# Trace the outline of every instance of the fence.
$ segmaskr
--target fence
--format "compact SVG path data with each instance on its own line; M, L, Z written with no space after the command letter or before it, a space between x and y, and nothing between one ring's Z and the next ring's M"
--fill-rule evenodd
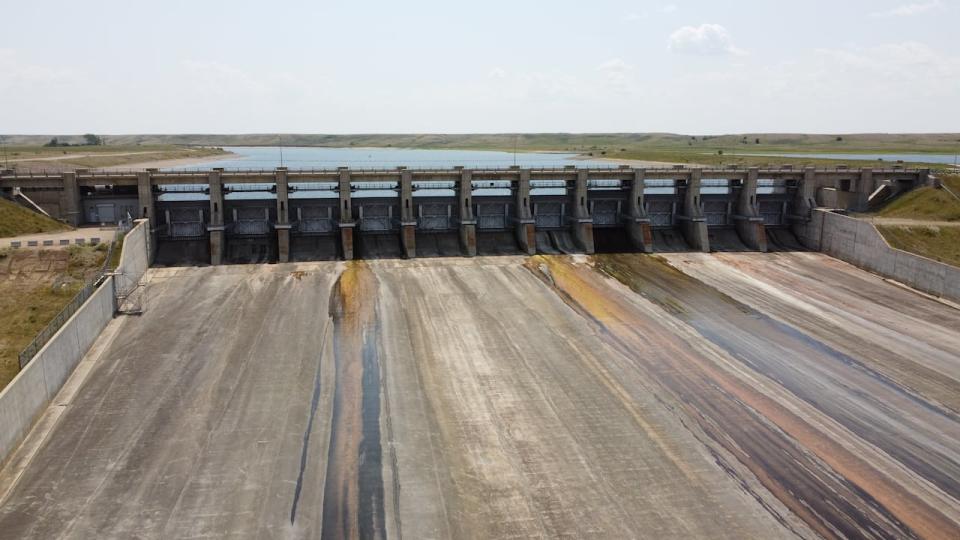
M21 371L30 361L73 315L94 293L101 284L110 269L109 267L115 248L131 226L131 222L126 220L120 222L113 241L109 246L107 254L103 264L94 277L87 282L84 286L52 320L38 334L24 350L19 353L18 361Z

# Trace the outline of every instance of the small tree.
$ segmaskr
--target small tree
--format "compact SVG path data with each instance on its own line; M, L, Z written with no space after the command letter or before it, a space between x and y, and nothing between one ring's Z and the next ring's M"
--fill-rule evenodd
M49 142L44 145L46 147L55 147L59 146L59 142L57 137L53 137Z
M96 146L104 144L102 138L94 134L87 133L89 134L83 134L83 138L86 145Z

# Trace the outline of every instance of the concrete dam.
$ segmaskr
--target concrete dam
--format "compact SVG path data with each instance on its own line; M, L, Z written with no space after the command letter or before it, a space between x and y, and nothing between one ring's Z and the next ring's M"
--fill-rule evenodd
M924 183L930 171L895 169L722 169L678 168L666 169L578 169L572 166L560 169L527 169L353 170L304 170L179 172L151 170L133 173L71 172L48 175L0 174L0 189L18 190L52 214L74 224L112 222L126 216L150 219L161 264L244 262L278 262L364 258L506 254L682 251L799 249L792 229L805 224L816 206L865 210L871 195L882 186L888 196Z
M624 169L236 171L2 175L0 188L17 188L48 210L78 222L98 222L109 212L142 218L125 239L116 281L142 284L143 314L77 322L76 335L41 352L0 396L0 425L25 424L18 441L0 429L0 460L0 538L781 538L956 538L960 531L960 314L948 290L923 292L853 265L868 266L861 222L818 207L861 209L881 195L925 183L926 170ZM71 373L33 415L20 405L65 370ZM890 260L927 278L953 275L898 254ZM68 371L61 358L77 349L78 336L90 339Z

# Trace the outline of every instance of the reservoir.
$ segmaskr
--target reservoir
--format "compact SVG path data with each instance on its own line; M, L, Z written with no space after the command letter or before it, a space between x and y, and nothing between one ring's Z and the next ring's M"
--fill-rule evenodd
M404 166L410 169L431 169L461 166L472 169L487 168L505 168L515 165L525 168L559 168L570 165L595 168L616 168L616 163L598 160L580 159L577 154L544 152L532 153L517 153L498 151L388 148L276 147L223 147L234 154L223 159L203 164L172 168L172 170L253 169L271 170L281 165L293 169L334 169L338 167L348 167L352 169L388 169ZM291 194L290 198L335 198L337 193L329 189L333 184L319 182L308 184L292 184L301 190ZM230 193L226 195L227 200L250 199L272 199L276 196L270 192L271 185L264 184L261 191L253 191ZM169 192L158 196L161 201L207 199L206 194ZM355 195L359 197L396 197L395 191L371 191ZM477 195L503 195L503 189L478 190ZM447 191L435 192L424 190L418 195L448 195ZM189 190L197 186L182 186ZM248 189L259 185L251 184Z
M470 168L504 168L515 165L525 168L548 168L575 165L579 167L615 167L613 163L604 161L575 159L578 154L540 152L536 153L472 150L448 150L392 148L278 147L224 147L235 155L222 160L203 164L202 169L220 168L231 169L272 169L281 165L293 169L334 169L340 166L361 169L407 167L411 169L448 168L459 166ZM175 168L179 170L196 169L196 165Z

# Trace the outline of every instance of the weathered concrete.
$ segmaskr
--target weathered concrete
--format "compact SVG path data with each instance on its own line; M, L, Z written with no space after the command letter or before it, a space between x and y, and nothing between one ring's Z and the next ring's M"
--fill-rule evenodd
M749 169L747 177L743 183L738 195L736 206L736 213L734 217L736 229L741 240L750 248L761 252L768 252L767 240L763 218L759 214L757 207L757 191L759 175L759 169L754 167Z
M472 171L459 167L460 171L460 176L457 187L458 203L462 203L459 209L459 234L461 250L465 256L471 257L476 256L477 252L476 221L473 210L472 193Z
M593 233L593 223L590 213L587 200L588 188L588 176L585 171L578 171L573 189L571 193L571 200L570 204L574 211L571 217L573 224L573 235L578 246L584 253L591 254L595 252Z
M635 248L646 253L653 253L653 236L650 221L646 214L644 200L644 191L645 169L636 169L630 184L630 194L628 198L624 220L626 225L628 235Z
M36 420L60 389L78 363L112 318L114 313L114 278L107 278L96 291L19 373L0 393L0 464L4 463L30 430Z
M514 194L515 198L515 204L517 211L515 228L517 243L522 252L532 255L536 253L536 228L531 207L530 191L531 187L530 181L531 177L530 170L524 168L520 173Z
M345 260L352 260L354 257L354 233L356 222L353 217L352 204L351 176L349 170L345 167L338 168L338 179L339 214L340 218L339 221L341 252Z
M291 226L289 218L289 185L287 175L287 169L283 167L278 167L275 173L275 180L277 203L276 211L277 217L274 227L277 233L278 247L278 262L283 263L288 262L290 258L290 232Z
M74 226L78 226L83 222L81 198L76 172L64 172L62 175L62 187L60 208L63 209L63 218L70 224Z
M143 292L138 290L141 279L149 268L154 250L151 245L152 239L149 233L149 220L138 220L135 225L125 236L118 265L115 271L115 291L120 310L126 309L126 303L137 304L140 299L138 295Z
M924 292L960 302L960 268L949 265L891 247L870 222L822 210L816 210L811 221L802 227L798 227L798 237L807 247L823 252L867 270L898 281Z
M222 169L214 169L208 176L210 216L207 229L209 233L211 264L218 265L223 263L225 248L224 202L222 175Z
M690 175L685 193L683 205L683 214L679 217L681 230L689 246L695 250L709 253L710 247L706 219L703 214L700 197L702 173L700 169L694 169Z
M414 213L413 188L412 175L413 174L401 167L400 192L400 196L401 214L400 218L401 236L401 244L403 252L405 258L416 258L416 234L417 222Z
M953 442L960 434L959 312L820 254L687 254L667 257L679 270L645 256L490 257L164 269L150 270L151 303L143 316L117 319L95 347L103 352L44 440L30 441L37 453L0 506L0 530L14 538L235 536L240 537L535 537L686 538L951 537L960 525L960 451Z

